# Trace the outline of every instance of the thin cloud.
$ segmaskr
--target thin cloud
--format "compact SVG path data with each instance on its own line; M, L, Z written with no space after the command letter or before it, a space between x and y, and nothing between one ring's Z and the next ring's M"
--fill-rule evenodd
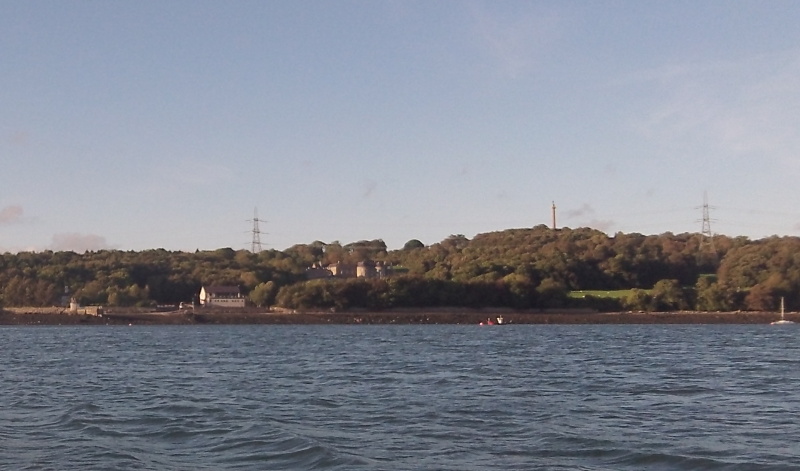
M587 223L586 226L604 232L608 232L616 226L616 222L612 220L601 220L593 219Z
M8 140L9 144L16 147L25 147L29 145L30 141L30 137L28 132L24 131L15 131L9 135Z
M68 233L60 233L53 236L49 249L55 251L73 251L79 253L89 251L94 251L115 248L108 244L105 238L101 236L92 234Z
M194 186L203 186L221 182L229 182L235 180L235 172L231 168L219 163L207 162L188 159L182 159L181 161L156 169L156 174L166 176L171 181Z
M370 198L373 194L377 187L377 183L373 180L369 180L365 182L364 187L364 191L362 196L366 199L366 198Z
M23 207L19 205L10 205L12 206L7 206L0 210L0 225L9 225L19 223L21 223L23 219Z
M666 97L636 118L638 122L635 127L642 135L667 147L687 146L709 155L776 159L800 169L800 117L797 113L800 103L800 50L785 53L754 56L735 61L665 67L661 70L642 73L639 77L639 84L654 89Z
M559 35L559 18L552 13L532 10L522 14L516 11L514 16L508 16L504 17L495 13L490 13L474 4L471 12L475 25L476 36L480 39L482 48L502 74L510 78L518 78L531 72L541 59L543 51L547 50Z
M595 212L594 208L589 203L585 203L577 209L566 210L564 213L564 219L569 220L578 220L577 225L584 227L588 227L602 231L607 232L613 228L616 224L616 222L612 220L602 220L594 218Z
M586 216L587 215L592 215L595 213L594 209L587 203L585 203L579 208L565 211L565 218L569 219Z

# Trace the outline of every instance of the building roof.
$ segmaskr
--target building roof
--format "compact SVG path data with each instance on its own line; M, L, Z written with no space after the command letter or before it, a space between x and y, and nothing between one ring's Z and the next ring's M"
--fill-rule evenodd
M238 286L215 285L217 286L207 286L203 287L206 293L211 294L239 294L240 290Z

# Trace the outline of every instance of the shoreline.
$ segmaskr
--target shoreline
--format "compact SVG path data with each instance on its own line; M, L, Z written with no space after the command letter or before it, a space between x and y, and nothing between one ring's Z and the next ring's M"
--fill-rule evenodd
M629 324L633 325L648 324L767 324L779 318L779 314L772 312L614 312L607 313L584 311L536 311L444 309L411 309L382 311L302 312L277 312L260 309L230 310L205 309L163 312L134 310L115 310L99 315L73 314L63 310L31 309L0 310L0 325L10 326L17 325L304 325L348 324L385 325L435 324L476 325L487 320L502 316L506 325L523 324ZM787 313L785 318L800 323L800 313Z

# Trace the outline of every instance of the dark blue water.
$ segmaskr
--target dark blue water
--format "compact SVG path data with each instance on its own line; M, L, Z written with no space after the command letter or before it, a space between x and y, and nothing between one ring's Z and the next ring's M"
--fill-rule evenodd
M263 326L163 327L0 327L0 469L57 470L530 470L800 470L800 328L761 326Z

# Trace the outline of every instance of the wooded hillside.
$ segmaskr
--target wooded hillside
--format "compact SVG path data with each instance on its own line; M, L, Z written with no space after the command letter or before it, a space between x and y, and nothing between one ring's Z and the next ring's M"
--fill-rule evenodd
M191 301L204 284L238 284L256 305L279 305L289 308L372 308L442 306L535 308L592 307L604 310L776 310L780 297L785 297L787 309L800 308L800 237L774 237L752 241L744 237L714 236L712 245L698 233L649 235L618 233L612 236L589 228L551 230L544 225L528 229L513 229L476 235L472 240L457 234L429 246L412 239L400 250L388 250L382 240L362 241L346 244L317 242L296 245L283 251L271 250L257 253L227 248L211 251L177 252L160 249L137 252L108 250L79 254L72 252L26 252L0 255L0 304L7 306L46 306L59 303L65 291L82 303L118 306L169 304ZM306 280L306 270L314 264L353 263L365 260L382 261L395 269L393 275L383 279L340 279ZM580 290L604 291L630 289L623 297L574 296Z

